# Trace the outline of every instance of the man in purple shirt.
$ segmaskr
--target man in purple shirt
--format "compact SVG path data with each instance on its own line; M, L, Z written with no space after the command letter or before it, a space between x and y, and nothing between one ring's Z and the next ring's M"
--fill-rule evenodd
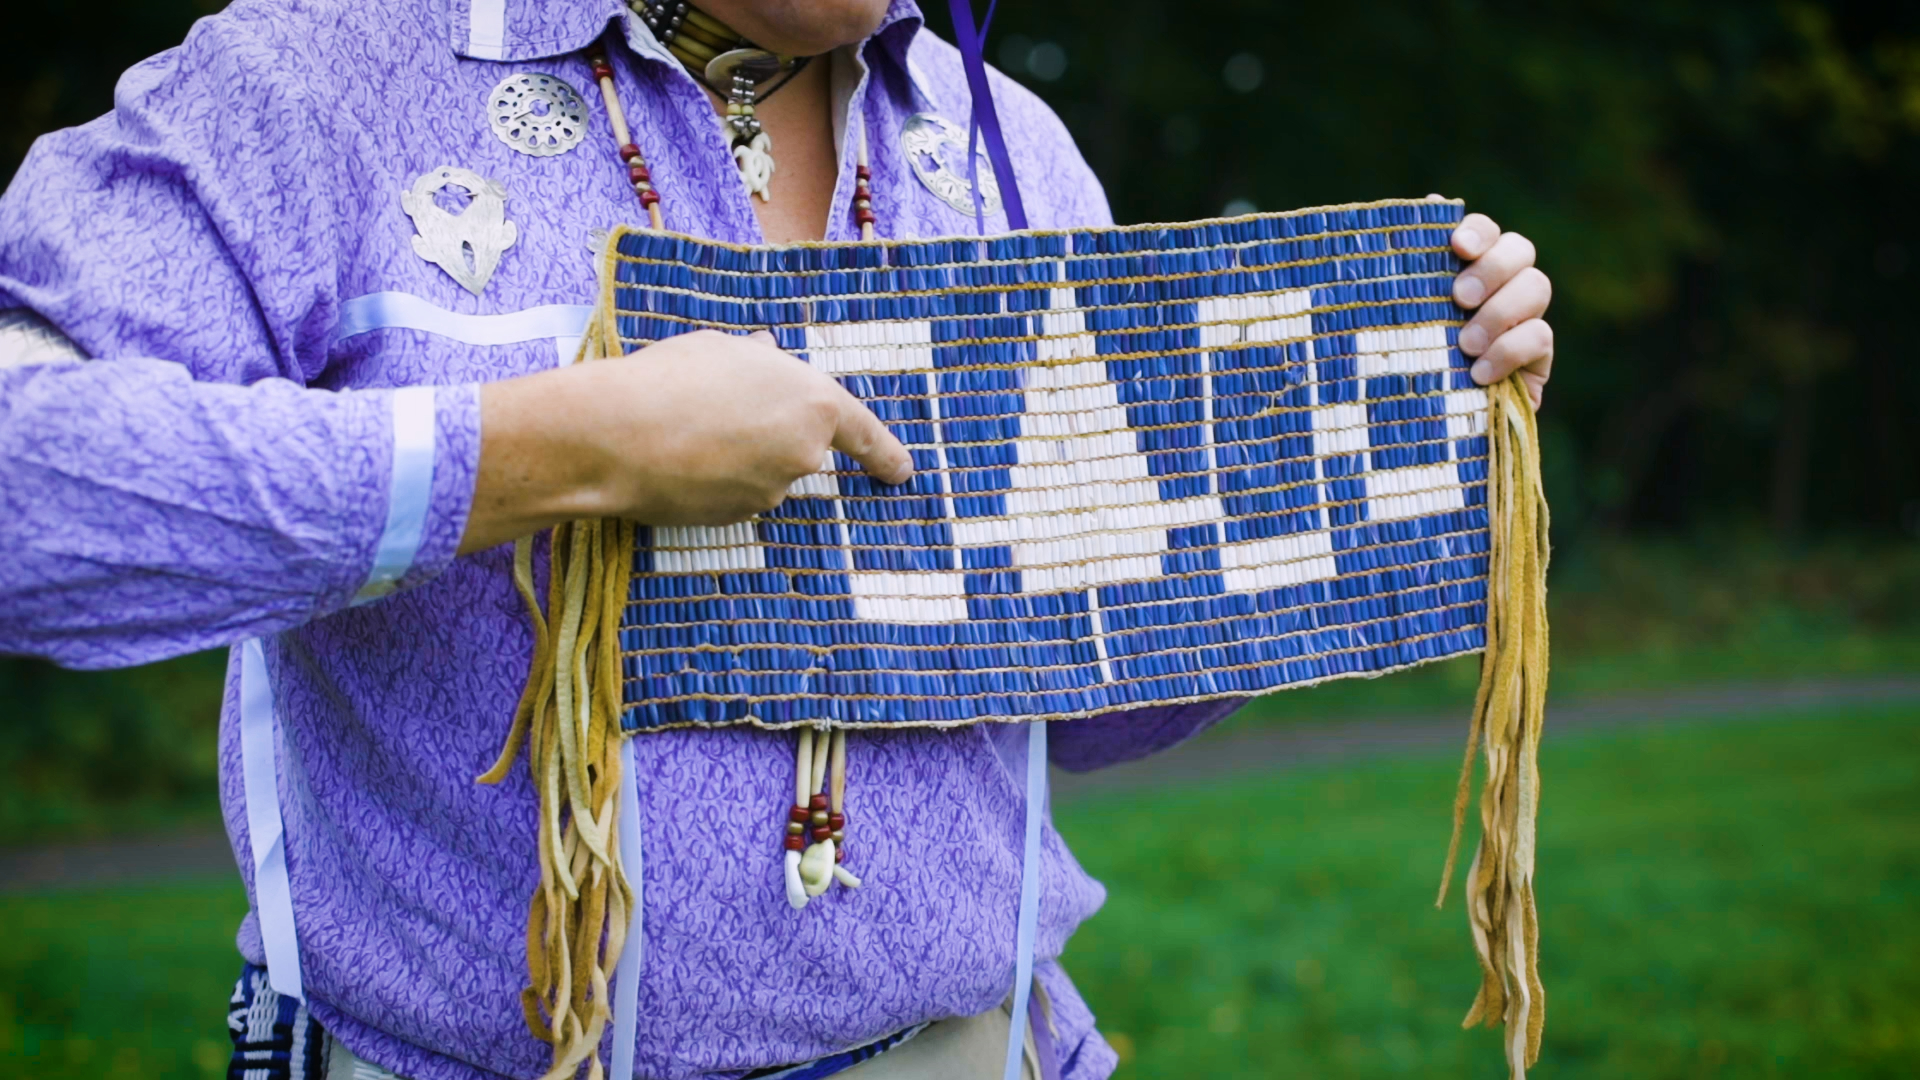
M958 53L925 31L911 0L709 0L704 13L772 52L816 58L757 108L776 162L768 199L750 196L718 123L725 99L619 0L240 0L120 80L112 114L39 140L0 203L0 651L103 669L234 644L221 730L222 805L253 909L237 934L248 971L235 995L236 1067L285 1076L540 1077L552 1053L523 1022L526 899L536 886L536 794L522 768L496 787L473 784L497 755L527 671L532 635L511 578L509 541L575 517L618 516L654 524L726 524L769 506L835 446L888 482L910 471L901 444L836 383L760 340L691 334L609 362L568 366L595 293L595 252L604 229L647 219L585 50L604 40L616 90L668 229L740 243L857 239L854 150L865 133L879 236L938 236L975 229L965 170L904 148L901 133L964 129L972 106ZM640 987L634 1075L681 1080L868 1056L863 1075L998 1075L968 1048L967 1019L995 1013L1012 983L1024 805L1018 732L987 726L853 735L863 887L843 902L792 911L766 848L767 813L791 792L791 742L741 728L635 738L632 764L644 839L644 951ZM1552 361L1546 286L1527 241L1474 214L1456 232L1458 301L1480 311L1460 339L1483 384L1524 369L1537 401ZM1046 1006L1034 1071L1079 1080L1106 1076L1116 1060L1055 957L1104 896L1049 827L1041 838L1037 983ZM995 74L993 88L1032 228L1109 225L1103 192L1060 123L1035 96ZM1232 710L1229 703L1139 711L1056 725L1051 762L1083 770L1139 757L1189 737ZM547 95L526 116L549 140L532 148L494 114L503 96Z

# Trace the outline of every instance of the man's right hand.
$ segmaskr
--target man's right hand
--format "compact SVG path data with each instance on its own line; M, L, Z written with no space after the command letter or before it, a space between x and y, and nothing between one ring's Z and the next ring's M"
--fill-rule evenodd
M720 525L739 521L778 505L795 479L820 470L830 448L845 452L882 483L901 484L913 473L909 453L868 408L833 380L779 349L764 331L746 338L704 330L658 342L636 353L486 385L481 389L482 445L477 488L460 549L464 553L497 545L569 519L619 517L655 525Z

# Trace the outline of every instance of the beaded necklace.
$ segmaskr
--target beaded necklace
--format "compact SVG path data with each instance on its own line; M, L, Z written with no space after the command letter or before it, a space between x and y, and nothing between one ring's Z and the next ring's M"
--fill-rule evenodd
M627 169L628 181L649 217L650 226L658 231L664 228L660 207L660 199L641 151L633 140L613 77L613 70L604 47L597 43L586 49L586 57L609 114L610 123L616 140L618 157ZM851 209L862 240L873 240L877 218L872 208L867 136L863 122L857 125L856 183Z
M845 787L846 731L816 732L803 727L797 735L795 803L789 810L782 844L787 898L793 907L800 908L835 882L857 888L861 882L841 865L846 860L844 791ZM627 168L627 178L654 230L664 230L660 197L643 156L631 135L605 48L596 42L585 54L607 108L620 160ZM864 123L857 124L857 153L851 213L863 241L874 240L877 217L873 211L867 137Z
M553 529L549 560L551 625L535 599L531 539L515 544L514 580L533 616L539 656L554 642L575 659L533 671L528 686L548 685L551 692L523 694L500 758L479 780L494 784L505 778L523 742L540 792L540 884L530 900L527 943L530 984L521 995L528 1030L553 1046L553 1062L545 1080L563 1080L591 1059L590 1076L602 1075L596 1049L614 1012L608 997L610 960L625 955L638 962L627 942L629 912L638 910L639 895L618 864L620 822L613 802L621 774L622 736L591 698L581 661L603 619L600 614L569 618L591 594L617 612L625 585L595 571L590 586L582 569L635 547L635 525L623 521L566 523ZM802 727L796 735L794 801L784 817L781 839L786 899L796 910L837 883L857 889L861 880L846 870L846 733ZM664 231L661 197L623 110L605 45L594 43L584 53L605 104L624 176L654 230ZM875 227L865 126L859 123L852 215L863 240L873 240ZM615 1023L616 1076L632 1063L634 1001L622 1003L625 1026ZM596 672L603 685L617 685L618 667Z
M718 119L728 138L737 168L749 191L770 202L770 184L775 168L771 140L756 115L755 106L789 83L813 58L777 54L761 48L720 21L681 0L625 0L629 7L696 79L726 101L726 114ZM762 92L759 85L782 74L780 80Z

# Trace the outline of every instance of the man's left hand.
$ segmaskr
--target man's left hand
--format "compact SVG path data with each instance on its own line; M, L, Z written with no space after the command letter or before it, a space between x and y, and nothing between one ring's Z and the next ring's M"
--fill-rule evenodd
M1539 406L1554 363L1554 335L1544 317L1552 297L1549 278L1535 266L1535 246L1519 233L1503 232L1486 214L1470 213L1451 235L1452 249L1469 265L1454 279L1453 298L1463 308L1476 312L1459 334L1459 348L1472 362L1471 375L1477 384L1489 385L1519 370L1536 410Z

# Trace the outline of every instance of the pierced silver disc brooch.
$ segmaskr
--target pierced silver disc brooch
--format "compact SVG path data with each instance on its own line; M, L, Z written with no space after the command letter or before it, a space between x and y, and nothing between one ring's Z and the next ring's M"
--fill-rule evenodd
M554 156L570 150L584 139L587 128L587 111L585 101L570 84L553 75L541 73L522 73L507 77L494 87L488 98L488 121L495 134L515 150L536 157Z

